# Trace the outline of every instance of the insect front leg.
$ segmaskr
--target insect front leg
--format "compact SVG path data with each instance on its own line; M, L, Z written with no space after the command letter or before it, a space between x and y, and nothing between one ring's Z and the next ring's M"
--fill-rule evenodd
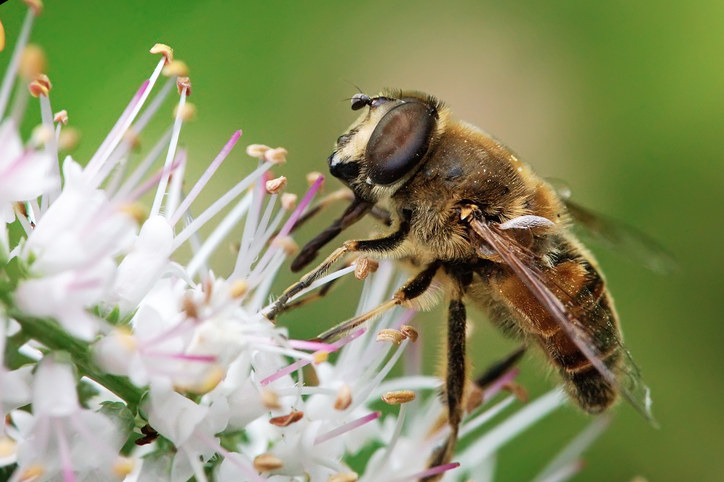
M311 271L306 274L297 282L285 290L274 303L262 311L263 315L270 320L274 320L276 316L287 308L290 298L308 287L315 281L321 277L341 258L348 253L360 253L361 255L382 256L398 248L406 238L409 232L409 224L403 221L395 232L388 236L379 239L369 240L348 241L344 243L342 247L338 248L326 259Z

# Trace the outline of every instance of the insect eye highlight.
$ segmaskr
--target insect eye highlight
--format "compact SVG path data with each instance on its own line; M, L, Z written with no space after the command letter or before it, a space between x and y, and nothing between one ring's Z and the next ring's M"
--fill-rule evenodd
M405 102L393 108L383 116L371 135L365 151L365 156L368 166L370 179L373 183L383 185L394 183L416 166L427 152L436 123L435 112L422 103L418 102Z

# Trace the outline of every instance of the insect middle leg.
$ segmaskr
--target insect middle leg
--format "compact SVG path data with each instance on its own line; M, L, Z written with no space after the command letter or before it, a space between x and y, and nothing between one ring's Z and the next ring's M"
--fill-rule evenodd
M431 285L436 273L440 266L439 261L431 264L426 268L410 279L400 288L395 292L391 299L360 315L345 321L337 325L316 337L314 341L329 342L344 336L351 330L395 306L402 305L415 299L424 294Z
M448 463L451 459L456 445L459 428L463 413L463 399L466 376L466 309L462 299L462 293L460 293L451 299L448 308L447 354L445 393L448 410L448 423L450 427L450 432L444 444L437 449L430 460L428 465L432 467ZM424 480L436 480L433 478Z

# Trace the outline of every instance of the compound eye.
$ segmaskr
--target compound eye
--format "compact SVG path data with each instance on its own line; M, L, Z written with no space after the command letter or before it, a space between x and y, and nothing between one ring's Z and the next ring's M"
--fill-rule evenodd
M371 135L364 154L368 165L368 171L370 179L373 183L383 185L394 183L415 167L427 152L436 122L436 115L427 106L419 102L406 102L395 107L382 117Z

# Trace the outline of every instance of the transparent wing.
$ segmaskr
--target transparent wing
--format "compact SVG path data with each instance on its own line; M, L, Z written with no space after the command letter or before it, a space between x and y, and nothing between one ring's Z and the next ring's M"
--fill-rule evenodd
M576 226L581 228L581 235L601 245L624 255L630 259L639 263L648 269L656 273L665 274L676 271L678 267L674 256L655 240L638 229L621 221L586 208L571 200L571 190L563 181L556 179L545 180L553 187L563 201Z
M545 277L535 262L536 258L496 225L490 225L482 221L476 216L469 216L467 220L474 233L495 252L522 282L555 320L565 334L591 363L594 368L638 411L652 424L656 423L651 412L649 390L641 380L639 371L626 350L621 346L624 356L624 364L623 373L617 377L603 362L604 356L596 347L596 334L588 327L579 322L566 308L562 301L556 296L548 285L550 279ZM582 303L595 309L597 303ZM481 252L486 254L485 247L481 247Z

